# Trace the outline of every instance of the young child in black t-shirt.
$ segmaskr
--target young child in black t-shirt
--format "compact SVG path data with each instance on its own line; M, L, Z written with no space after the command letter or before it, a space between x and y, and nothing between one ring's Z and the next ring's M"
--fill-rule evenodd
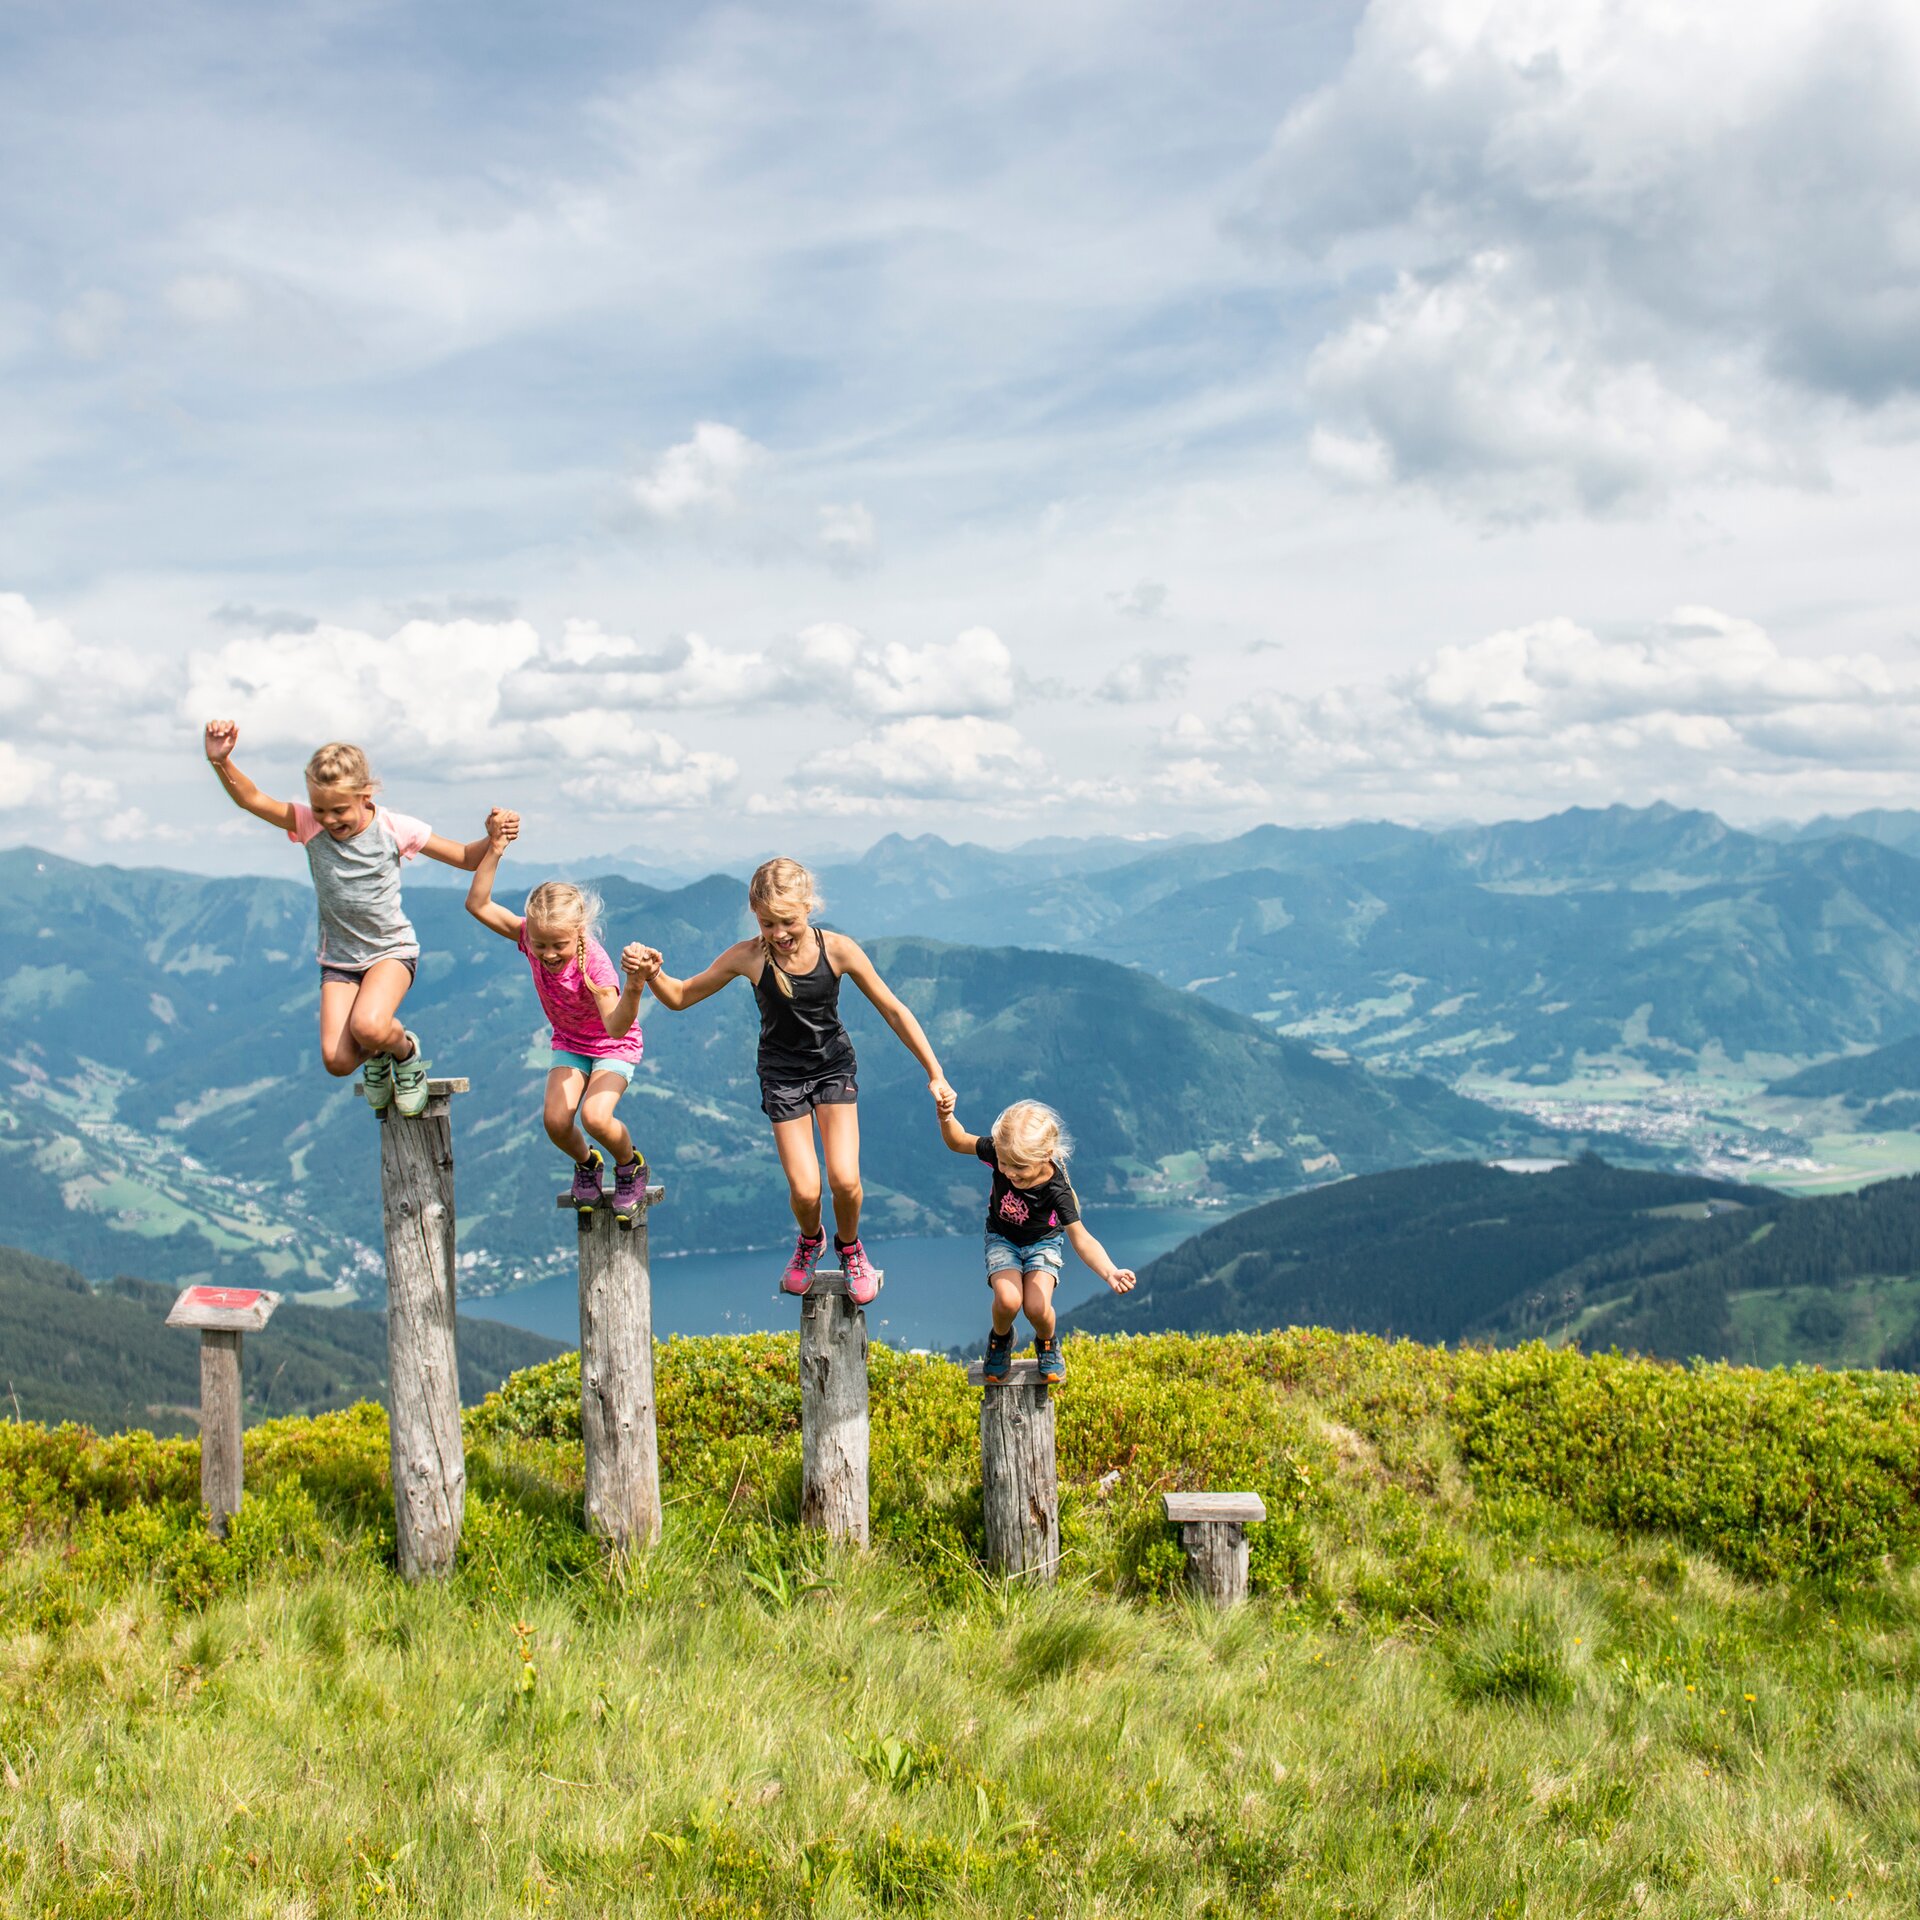
M1034 1331L1040 1378L1051 1385L1065 1379L1064 1361L1057 1335L1053 1295L1064 1261L1064 1245L1070 1242L1079 1258L1118 1293L1132 1289L1136 1275L1115 1265L1081 1220L1078 1202L1064 1167L1071 1148L1058 1114L1038 1101L1019 1101L1003 1110L988 1137L973 1136L962 1129L955 1118L956 1097L949 1090L938 1099L943 1139L954 1152L978 1157L993 1170L985 1237L986 1276L992 1291L992 1326L982 1371L990 1383L1009 1378L1016 1318L1023 1308Z

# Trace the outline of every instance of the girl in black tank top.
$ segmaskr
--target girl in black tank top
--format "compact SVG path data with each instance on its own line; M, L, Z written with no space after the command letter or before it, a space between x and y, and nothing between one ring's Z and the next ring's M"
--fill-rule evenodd
M847 936L813 928L810 917L821 906L810 875L797 861L779 859L764 863L750 882L749 903L760 933L725 950L699 975L680 981L662 971L660 954L631 947L623 957L642 969L661 1007L677 1012L718 992L735 976L749 979L762 1019L757 1063L764 1111L770 1120L799 1236L780 1283L786 1292L804 1294L826 1246L821 1211L821 1166L814 1144L817 1126L836 1223L835 1247L853 1299L864 1306L878 1291L879 1278L858 1238L861 1204L855 1053L838 1009L841 978L850 977L924 1069L934 1101L952 1096L930 1044L914 1015L886 986L861 948Z

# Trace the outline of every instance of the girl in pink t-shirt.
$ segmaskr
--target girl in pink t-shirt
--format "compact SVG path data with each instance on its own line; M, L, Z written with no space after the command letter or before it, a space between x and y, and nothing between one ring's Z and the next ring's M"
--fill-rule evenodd
M595 934L600 912L599 899L566 881L545 881L530 893L522 916L493 903L492 888L500 857L517 832L517 815L491 820L488 844L475 871L466 902L468 911L493 931L513 941L528 960L539 1000L552 1026L554 1062L547 1079L542 1121L549 1137L575 1163L571 1194L575 1207L585 1215L602 1201L602 1147L615 1165L614 1213L629 1222L639 1207L646 1185L646 1166L616 1108L642 1056L642 1035L636 1022L644 985L641 971L628 969L624 986Z

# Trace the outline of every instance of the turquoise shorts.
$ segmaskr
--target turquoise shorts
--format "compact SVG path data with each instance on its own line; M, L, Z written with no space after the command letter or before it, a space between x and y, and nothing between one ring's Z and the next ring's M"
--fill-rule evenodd
M577 1052L554 1049L551 1056L553 1068L573 1068L591 1077L594 1073L609 1072L616 1073L626 1082L630 1083L639 1063L634 1060L616 1057L599 1057Z

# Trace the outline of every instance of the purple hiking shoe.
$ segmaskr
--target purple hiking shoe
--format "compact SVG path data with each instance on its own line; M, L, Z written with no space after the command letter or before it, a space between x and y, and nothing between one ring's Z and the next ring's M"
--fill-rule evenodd
M602 1154L595 1148L590 1150L586 1159L576 1162L570 1193L570 1198L576 1210L583 1214L590 1214L601 1202L604 1196L601 1182Z

